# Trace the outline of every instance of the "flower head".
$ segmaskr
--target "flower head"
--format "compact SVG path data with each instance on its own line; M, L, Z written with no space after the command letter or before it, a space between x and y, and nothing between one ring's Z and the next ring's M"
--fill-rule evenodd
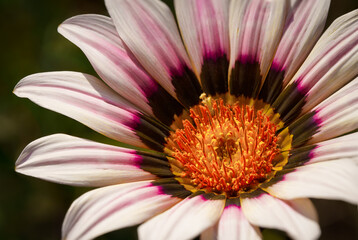
M21 80L15 88L15 95L28 98L40 105L68 116L111 138L138 148L132 149L102 144L62 134L47 136L30 143L23 151L16 163L17 172L64 184L101 187L85 194L75 201L65 217L62 231L64 239L91 239L113 230L142 223L138 230L140 239L190 239L201 234L203 239L258 239L262 236L258 227L281 229L294 239L314 239L320 235L316 212L309 198L337 199L358 204L358 135L355 131L358 124L358 10L338 18L321 36L329 6L329 0L231 0L175 0L175 10L179 28L169 8L159 0L105 0L111 18L99 15L83 15L70 18L60 25L59 32L82 49L102 80L86 74L73 72L54 72L34 74Z

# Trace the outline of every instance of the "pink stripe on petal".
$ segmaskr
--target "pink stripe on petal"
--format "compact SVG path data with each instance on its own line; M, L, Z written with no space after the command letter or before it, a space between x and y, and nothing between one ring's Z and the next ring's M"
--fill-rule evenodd
M16 163L16 171L24 174L59 183L80 186L102 186L127 182L155 179L156 177L140 168L142 157L133 150L102 144L62 134L57 134L38 139L27 146L20 155Z
M285 70L285 75L283 81L286 84L307 56L323 30L330 3L330 0L304 0L300 1L291 2L290 10L287 17L282 37L274 57L273 61L275 64L275 69L280 71Z
M171 94L175 97L176 95L171 80L172 74L183 73L185 67L189 67L190 65L185 49L181 41L174 18L170 10L165 4L158 0L147 1L133 0L106 0L107 7L116 27L120 37L125 43L145 69Z
M154 93L158 87L156 82L148 76L138 63L135 62L134 57L125 47L116 30L110 18L104 16L87 14L89 15L84 15L76 16L67 20L59 26L58 31L74 43L81 48L91 62L97 72L105 82L121 95L147 113L151 114L151 109L148 105L147 97Z
M309 199L298 199L286 201L278 199L268 194L262 194L258 196L250 198L241 198L241 204L244 214L250 223L262 227L279 229L287 232L290 237L294 239L317 239L320 234L320 229L318 223L317 214L313 205Z
M337 19L325 32L315 46L308 57L291 81L299 84L299 86L308 90L305 107L304 105L302 112L306 112L310 110L323 100L353 79L358 73L358 11L354 11Z
M108 232L122 228L138 224L164 211L180 201L180 199L161 194L159 188L146 181L130 183L105 187L88 192L75 201L67 213L63 224L62 233L62 237L69 240L74 239L91 239Z
M358 203L358 174L357 176L358 169L357 158L355 155L355 159L347 158L343 158L336 160L315 163L299 167L283 176L283 179L264 190L282 199L293 199L305 197L324 199L341 200L356 204Z
M355 79L331 96L322 102L312 110L316 112L315 117L316 122L318 122L320 127L318 133L312 136L311 143L318 142L329 139L354 130L358 127L358 78Z
M28 98L41 106L60 113L72 118L84 124L98 132L114 139L138 146L145 147L133 129L138 125L138 112L101 81L92 76L80 73L70 72L50 72L48 73L41 73L28 76L21 80L16 86L14 92L17 96Z
M212 0L201 0L197 1L185 0L178 0L174 2L175 4L175 8L181 32L187 49L190 56L193 61L198 75L200 75L202 66L204 59L215 59L224 55L224 54L228 55L229 43L228 21L229 1L227 0L220 1Z
M219 218L224 207L225 201L223 200L208 200L202 196L197 196L192 198L188 197L167 211L151 219L139 227L138 231L140 239L148 239L152 240L161 239L165 239L169 240L176 239L189 239L193 238L209 227L213 226Z
M286 12L286 1L280 0L269 1L267 0L254 0L250 1L231 1L230 18L230 22L229 26L230 30L230 46L231 50L230 63L230 74L233 70L237 62L244 64L254 64L258 63L260 67L259 71L260 77L264 80L268 71L281 36L282 30L284 26L284 20ZM238 81L232 78L231 81Z
M248 239L261 239L261 234L259 228L251 225L247 219L244 215L240 206L234 205L229 205L225 207L218 224L218 235L217 240L227 240Z
M321 142L316 144L317 145L310 153L310 159L308 164L333 160L344 158L355 158L358 162L358 133L353 133L351 134L345 135L341 137L336 138Z

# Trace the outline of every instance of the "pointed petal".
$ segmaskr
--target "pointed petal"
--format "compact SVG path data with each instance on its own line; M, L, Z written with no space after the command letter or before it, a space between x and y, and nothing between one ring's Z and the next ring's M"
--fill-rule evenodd
M21 80L16 86L14 92L17 96L28 98L39 105L48 109L55 111L72 118L84 124L98 132L114 139L138 146L144 146L134 132L133 127L137 125L138 116L135 110L124 101L113 91L102 82L95 77L85 74L73 72L49 72L30 75Z
M260 96L265 102L272 103L281 91L283 86L286 85L303 62L318 39L324 27L330 4L330 0L303 0L301 1L290 1L290 9L287 16L283 34L274 57L272 65L261 91Z
M219 221L218 228L218 240L222 240L253 239L251 240L257 239L257 240L261 239L261 234L259 228L250 224L244 214L240 205L241 204L230 204L230 200L227 204Z
M232 1L230 8L230 23L229 23L231 56L230 54L230 74L229 84L230 92L235 95L243 94L248 97L257 96L258 92L271 64L273 56L279 42L284 25L284 20L286 13L286 1L282 0L253 0L251 1Z
M216 223L220 216L224 207L225 201L224 199L215 199L211 200L207 199L202 195L191 198L189 197L167 211L153 218L140 226L138 230L139 238L144 240L149 239L153 240L160 239L165 239L169 240L176 239L191 239L198 235L204 230Z
M315 120L319 126L318 132L312 136L311 142L317 142L335 137L340 135L354 130L358 128L358 78L355 79L331 96L322 102L312 110L315 112Z
M155 79L173 96L178 98L185 106L190 106L197 103L201 92L200 87L196 78L190 67L190 63L176 25L175 20L170 10L165 4L158 0L147 1L139 0L106 0L106 6L121 38L142 65L148 72Z
M163 175L170 176L170 170L167 162L158 158L143 155L134 150L112 146L70 136L62 134L55 134L35 140L26 147L20 155L16 163L16 171L24 174L59 183L80 186L98 186L153 179L158 178L149 172Z
M152 112L148 105L146 95L151 95L150 91L155 91L156 83L137 65L133 62L125 49L123 44L117 33L115 28L110 18L105 16L97 15L80 15L68 19L58 27L58 31L64 36L81 48L88 58L99 75L111 88L143 110L147 113Z
M105 187L90 191L83 195L74 202L68 211L65 218L62 229L62 235L63 239L70 240L91 239L114 230L130 226L136 225L164 211L179 202L180 199L162 193L160 187L152 185L150 182L139 182L116 185Z
M330 199L343 200L354 204L358 204L358 174L357 176L358 169L357 158L355 155L355 159L341 159L333 161L322 162L299 167L291 171L284 175L272 180L275 183L264 189L273 195L283 199L292 199L304 197Z
M228 28L229 8L230 0L224 0L220 1L212 0L201 0L197 1L185 0L175 0L175 9L180 29L184 42L197 73L200 77L203 90L207 93L213 95L217 93L227 93L228 64L229 52L229 35Z
M243 212L250 223L257 225L261 227L278 229L287 232L290 237L294 239L317 239L320 234L320 229L317 220L317 214L313 205L309 199L298 199L285 201L273 197L267 194L262 194L258 196L247 198L242 198L241 201Z
M170 125L175 114L179 115L182 110L181 105L173 98L156 82L150 77L135 59L133 55L124 45L118 34L112 21L109 17L91 14L72 17L59 26L58 31L75 44L80 47L92 64L94 68L101 78L114 90L145 113L156 117L164 123Z

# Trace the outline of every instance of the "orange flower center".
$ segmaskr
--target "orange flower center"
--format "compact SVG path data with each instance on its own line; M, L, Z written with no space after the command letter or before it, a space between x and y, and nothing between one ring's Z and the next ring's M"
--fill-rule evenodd
M254 106L234 104L224 104L224 101L220 99L211 101L210 107L204 104L198 105L190 109L190 119L183 120L183 129L177 129L167 140L167 148L170 152L170 160L172 167L172 171L179 177L179 181L186 185L190 185L196 189L220 194L224 194L229 197L234 197L243 192L248 192L257 188L259 184L264 182L273 176L274 172L274 167L277 163L276 157L280 155L279 136L275 133L279 128L278 124L271 121L269 116L263 113L263 109L256 110Z

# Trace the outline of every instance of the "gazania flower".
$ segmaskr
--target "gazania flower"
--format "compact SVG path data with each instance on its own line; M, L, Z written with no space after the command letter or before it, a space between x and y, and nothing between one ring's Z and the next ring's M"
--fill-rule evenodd
M21 154L16 164L17 172L51 181L78 186L91 186L100 187L85 194L75 201L66 215L62 231L64 239L90 239L113 230L143 223L138 230L140 239L189 239L200 235L204 239L258 239L261 235L258 227L281 229L294 239L314 239L320 235L316 212L309 198L338 199L354 204L358 203L358 134L354 132L358 126L358 10L338 18L319 39L323 29L329 6L329 0L298 0L294 1L274 0L175 0L175 8L179 29L169 8L158 0L105 0L111 17L96 15L80 15L67 20L59 26L59 32L82 49L103 81L87 74L71 72L55 72L35 74L22 79L15 88L15 95L28 98L44 107L66 115L115 140L138 147L134 149L111 146L61 134L44 137L29 144Z

